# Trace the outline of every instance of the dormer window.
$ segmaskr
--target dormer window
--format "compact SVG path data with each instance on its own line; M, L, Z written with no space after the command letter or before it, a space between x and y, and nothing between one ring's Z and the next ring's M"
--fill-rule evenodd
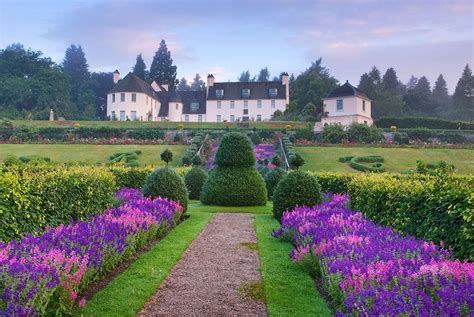
M224 95L224 90L222 89L216 89L215 94L216 92L216 98L222 98Z
M242 97L245 98L249 98L250 96L250 89L246 88L244 89L242 89Z
M269 91L269 95L271 98L275 98L276 97L278 93L278 89L276 88L270 88Z
M194 102L192 103L191 104L191 111L197 111L199 108L199 103L195 102Z

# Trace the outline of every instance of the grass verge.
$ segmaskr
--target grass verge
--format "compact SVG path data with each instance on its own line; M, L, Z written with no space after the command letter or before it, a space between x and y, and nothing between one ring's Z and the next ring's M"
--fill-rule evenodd
M270 234L273 229L278 227L278 222L270 215L256 215L256 231L259 248L260 263L268 312L270 316L331 316L331 312L326 303L317 291L313 281L309 275L290 259L288 255L292 248L292 244L273 238Z
M188 210L192 212L199 212L214 213L218 212L231 213L243 213L266 214L271 214L272 212L273 205L271 201L267 202L266 206L221 206L203 205L200 201L196 200L191 200L188 205Z
M74 316L134 316L142 307L148 298L154 294L159 286L168 275L173 267L181 258L184 252L202 230L212 217L212 214L206 213L188 213L191 217L170 232L170 233L147 252L141 255L131 266L99 292L87 303L85 307L75 312Z

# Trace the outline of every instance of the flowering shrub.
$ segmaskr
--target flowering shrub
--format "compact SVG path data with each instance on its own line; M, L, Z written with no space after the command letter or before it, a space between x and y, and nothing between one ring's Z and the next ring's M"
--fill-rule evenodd
M266 159L268 162L266 168L272 169L275 168L270 162L275 153L274 148L272 144L260 144L253 146L253 150L257 161L258 167L265 167L263 163ZM211 170L214 166L214 161L218 148L219 144L213 144L212 147L210 158L207 162L205 166L206 170Z
M337 310L337 315L392 316L404 315L417 316L470 316L474 311L474 263L455 261L451 260L450 251L411 236L403 236L390 228L377 225L366 219L361 213L349 210L346 206L347 195L333 195L329 201L311 208L295 208L292 212L283 214L281 228L273 234L277 237L284 236L291 238L296 247L290 254L292 259L301 263L315 276L320 278L323 286L330 296Z
M115 195L122 203L120 207L107 210L102 214L90 218L86 221L79 221L49 229L40 236L27 235L19 241L14 240L7 244L0 243L0 316L55 315L69 312L78 298L78 293L86 287L88 283L113 267L151 239L163 234L173 227L182 212L182 206L170 200L159 198L152 200L143 197L141 191L133 189L122 189ZM80 306L85 305L85 298L78 301Z

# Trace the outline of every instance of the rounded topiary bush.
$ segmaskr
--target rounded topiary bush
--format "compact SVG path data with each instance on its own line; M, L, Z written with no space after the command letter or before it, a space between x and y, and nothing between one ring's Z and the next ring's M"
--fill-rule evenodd
M234 206L242 206L265 205L267 200L267 192L264 180L255 167L255 157L252 146L249 139L242 134L234 132L228 133L223 137L215 157L215 162L216 166L210 173L204 185L200 198L202 203L211 205Z
M289 173L279 182L274 191L273 196L273 213L275 218L280 222L282 215L286 210L290 211L297 206L312 206L321 203L321 188L316 178L302 171L294 171Z
M143 191L144 196L154 198L159 196L179 202L185 210L187 209L188 199L188 195L184 181L178 173L169 166L155 169L146 179Z
M252 167L255 165L256 161L252 146L250 140L244 135L240 133L236 132L226 133L220 144L217 152L215 158L215 165L222 167Z
M185 176L185 184L189 193L189 198L192 199L199 199L203 186L207 178L207 174L206 173L202 168L198 167L193 167Z
M248 206L265 205L267 201L267 192L263 178L255 168L243 167L245 168L215 168L209 172L209 176L204 185L200 198L202 203L211 205L230 206Z
M274 168L276 169L272 170L266 174L265 178L265 182L267 190L268 197L271 198L275 189L277 185L283 177L287 174L286 171L280 168Z

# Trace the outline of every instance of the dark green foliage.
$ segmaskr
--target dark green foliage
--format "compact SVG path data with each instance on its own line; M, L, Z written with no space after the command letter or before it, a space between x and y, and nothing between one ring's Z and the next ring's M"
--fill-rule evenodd
M321 134L321 138L322 142L330 143L334 144L343 142L343 140L347 139L347 132L345 131L343 126L339 124L331 124L329 125L325 125L323 130Z
M28 156L21 156L20 155L19 160L24 163L37 162L49 162L51 161L49 157L46 157L38 155L30 155Z
M372 143L378 142L384 139L381 130L374 127L370 127L365 124L353 123L348 127L347 132L347 137L350 142L367 144Z
M349 165L354 169L359 171L368 172L384 172L385 168L383 164L384 160L384 158L380 156L376 156L374 155L372 156L356 156L352 157L349 161ZM364 163L374 163L370 165L366 164L361 164ZM350 157L345 157L342 159L347 159ZM341 158L338 160L341 161Z
M408 145L409 143L409 138L407 134L405 133L396 132L394 135L394 139L393 139L395 143L402 145Z
M265 183L266 185L268 198L272 198L274 190L281 179L287 174L286 171L280 168L275 168L266 174L264 180L265 178Z
M453 102L453 110L452 117L465 120L468 119L474 119L474 105L472 93L474 89L474 77L470 68L468 64L464 68L462 75L457 84L452 98Z
M138 54L136 59L136 63L133 69L133 74L134 74L140 78L145 81L147 80L147 76L146 65L143 59L142 54Z
M167 166L165 167L155 169L152 173L148 175L143 188L143 192L144 196L154 198L159 196L160 197L168 198L181 204L185 210L187 209L188 199L188 195L185 184L181 176L173 169Z
M395 126L399 129L403 128L404 129L423 128L434 129L473 130L474 130L474 123L465 121L451 121L443 119L436 118L422 117L403 117L399 118L389 117L383 117L374 121L374 123L380 128L390 128L391 126Z
M353 158L355 157L353 156L342 156L344 157L339 157L338 161L344 163L344 162L348 162Z
M282 161L279 155L274 155L272 158L271 162L272 164L273 165L278 168L279 167L281 167L282 163Z
M294 169L298 170L301 166L303 166L305 162L301 155L298 153L296 153L291 156L290 155L289 163L291 168Z
M250 206L265 205L267 200L267 192L263 178L254 167L237 167L227 168L217 167L210 171L207 180L204 185L200 198L202 203L211 205L230 206Z
M192 199L199 199L203 186L207 178L207 174L206 173L203 169L197 166L195 166L187 173L184 180L189 194L189 198Z
M255 157L252 146L249 139L244 135L240 133L236 132L231 132L226 134L225 134L220 144L217 152L215 158L215 164L220 167L253 167L255 164Z
M273 216L280 222L283 214L287 210L291 212L296 206L312 206L321 203L321 188L316 178L307 173L300 171L294 171L289 173L279 182L274 191L273 198Z
M424 163L423 161L419 160L416 161L417 165L416 172L421 174L440 175L438 176L451 174L454 170L455 169L454 165L448 164L448 163L444 161Z
M250 137L253 144L256 145L260 145L258 144L262 143L262 140L260 136L257 132L253 132Z
M167 165L172 161L173 157L173 153L169 149L165 149L160 155L162 161L163 160Z
M142 153L139 149L135 151L127 152L120 152L114 153L109 156L109 163L116 163L121 162L125 163L126 168L127 167L137 167L139 166L138 155Z
M89 167L60 167L46 166L16 165L8 166L8 173L0 173L0 197L2 213L0 219L0 240L5 242L13 239L17 239L28 233L33 233L36 229L43 230L48 226L54 227L60 224L66 224L73 220L84 220L89 216L97 213L111 206L116 188L114 176L103 168Z
M182 164L183 166L187 166L191 165L191 159L187 156L183 156L182 159Z
M154 81L161 84L168 84L171 91L173 91L175 87L176 76L177 68L173 63L173 59L171 57L171 53L168 49L166 44L163 39L160 43L159 49L155 53L152 63L150 67L149 77L149 81Z
M204 164L203 163L203 162L200 156L199 155L195 155L192 159L191 161L192 165L198 167Z

